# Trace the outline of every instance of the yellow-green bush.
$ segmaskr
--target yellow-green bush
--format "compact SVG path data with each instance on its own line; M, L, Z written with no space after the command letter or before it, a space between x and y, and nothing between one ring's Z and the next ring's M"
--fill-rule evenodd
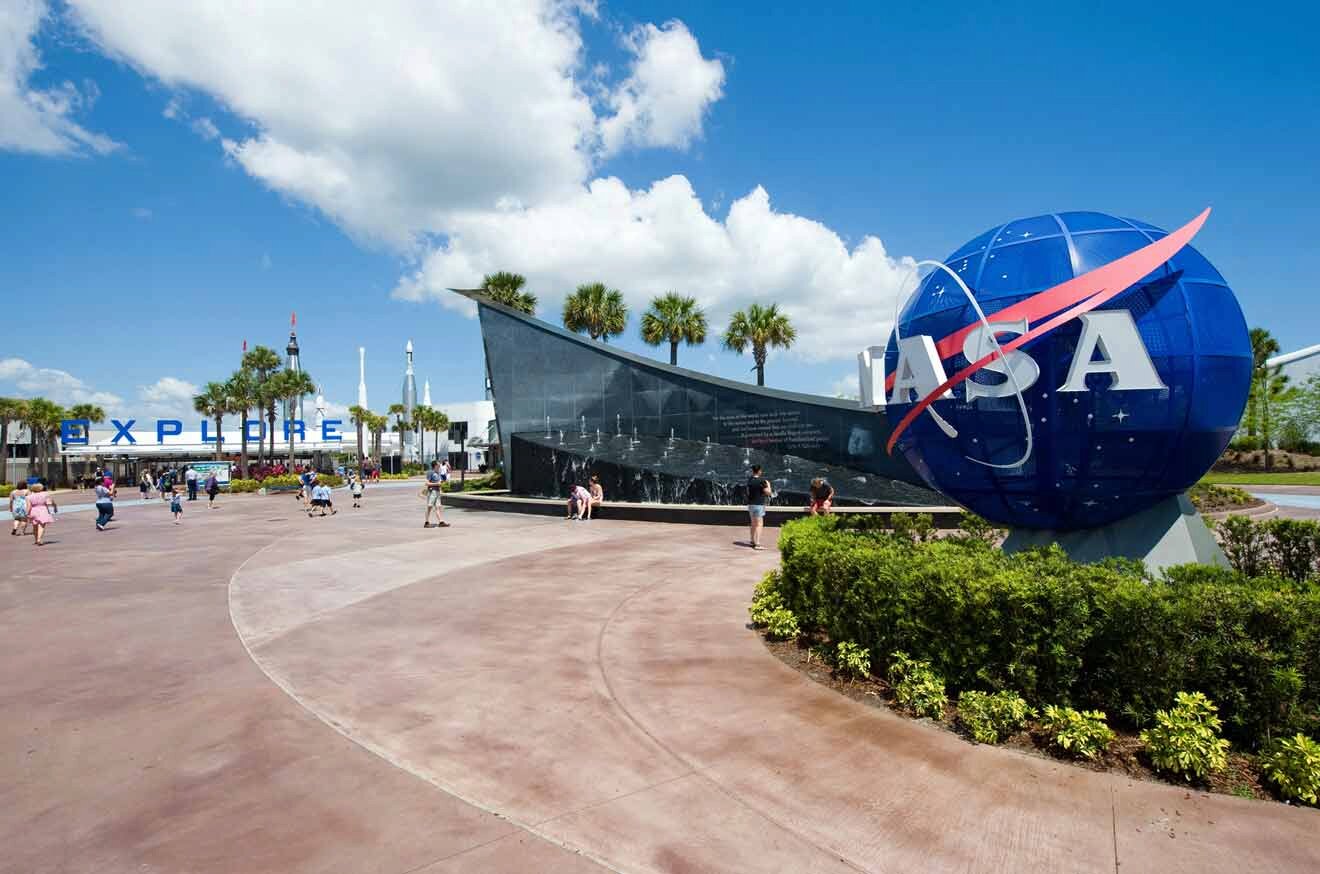
M1211 773L1223 770L1226 765L1229 742L1218 735L1223 724L1217 714L1217 708L1203 693L1178 692L1173 708L1156 711L1154 726L1140 733L1140 738L1157 769L1180 776L1187 780L1204 778Z

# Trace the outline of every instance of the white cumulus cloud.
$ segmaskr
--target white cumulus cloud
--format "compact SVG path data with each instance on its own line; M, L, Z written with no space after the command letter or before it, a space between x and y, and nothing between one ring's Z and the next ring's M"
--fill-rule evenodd
M13 383L21 397L42 397L62 405L85 403L97 404L107 409L118 409L122 403L122 397L109 392L95 390L81 379L66 371L58 369L38 367L21 358L12 357L0 360L0 384Z
M318 207L354 233L401 244L441 226L443 216L455 210L490 208L503 197L531 203L561 194L587 177L595 122L594 107L577 80L582 50L575 5L553 0L504 0L498 3L441 3L386 0L371 4L288 4L249 0L214 4L177 0L70 0L72 12L94 43L170 87L205 91L252 125L252 134L222 141L227 152L242 168L269 186Z
M701 137L707 117L724 92L726 68L681 21L641 25L626 34L627 69L613 70L589 62L581 35L582 17L598 14L592 4L567 0L505 0L495 4L385 0L372 4L275 4L258 0L212 3L199 0L66 0L70 14L93 43L175 94L164 114L183 121L188 94L203 92L233 115L217 142L234 164L275 191L320 210L357 238L388 243L413 260L393 292L399 298L466 306L443 287L473 285L486 272L503 269L524 273L552 317L566 290L595 279L624 290L635 313L654 295L671 289L699 297L718 326L730 311L753 301L781 303L798 326L800 339L793 355L813 360L845 358L887 336L899 283L912 262L891 256L875 236L849 244L824 223L773 209L769 194L759 186L717 211L704 207L688 179L678 174L632 189L599 169L609 157L627 148L685 148Z
M120 146L107 136L89 131L73 119L76 114L94 102L99 93L94 83L86 82L80 86L68 80L45 90L30 85L31 77L42 67L34 39L50 12L44 0L5 0L0 6L0 148L50 155L106 154Z
M503 268L523 273L541 300L541 311L553 320L565 293L580 283L599 279L623 291L634 313L639 313L655 295L671 290L696 296L719 326L733 309L754 301L780 303L800 332L797 353L808 360L850 358L863 346L880 342L889 334L900 284L913 266L912 259L890 257L880 239L868 236L850 248L833 230L818 222L772 209L768 194L760 187L732 203L723 221L708 214L685 176L672 176L644 190L629 190L618 178L598 179L571 197L550 205L501 210L467 216L453 223L448 241L435 249L393 290L396 297L409 300L434 299L449 307L471 312L471 303L445 290L450 287L472 287L486 273Z
M625 39L625 46L636 56L629 74L608 99L614 115L601 120L600 132L604 154L613 154L628 144L685 148L701 133L704 115L710 106L723 95L724 69L720 60L703 58L697 41L682 22L672 21L661 27L649 24L638 27Z

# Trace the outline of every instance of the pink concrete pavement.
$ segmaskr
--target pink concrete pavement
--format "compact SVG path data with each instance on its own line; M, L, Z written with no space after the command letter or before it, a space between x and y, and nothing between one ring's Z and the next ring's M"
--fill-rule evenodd
M586 524L499 514L453 514L454 529L422 531L415 494L379 490L363 511L307 521L282 500L246 501L172 527L155 507L127 509L120 528L98 536L84 520L60 522L49 548L0 541L0 735L8 751L0 781L0 871L747 871L1313 871L1320 868L1317 812L1137 783L962 741L953 735L837 696L774 660L744 623L750 588L776 556L735 547L738 530L599 521Z

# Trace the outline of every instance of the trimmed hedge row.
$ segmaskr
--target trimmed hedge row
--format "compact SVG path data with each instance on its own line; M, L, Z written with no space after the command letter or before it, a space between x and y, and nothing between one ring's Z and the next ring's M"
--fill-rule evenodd
M1117 560L1088 565L1072 561L1057 547L1009 555L976 536L927 541L883 531L853 529L844 516L790 521L781 531L782 569L773 584L804 630L822 630L834 641L852 641L876 654L903 652L928 663L947 681L951 697L965 690L1014 690L1036 706L1049 703L1102 710L1136 729L1148 725L1157 709L1167 707L1181 690L1199 690L1219 704L1227 735L1236 743L1253 748L1280 731L1314 731L1320 706L1320 586L1272 577L1249 578L1232 571L1190 564L1152 578L1139 563Z
M229 484L229 492L234 493L242 493L255 492L262 488L278 488L293 489L299 487L301 483L298 474L287 474L278 476L270 476L260 480L237 478L231 480ZM318 473L318 482L336 489L344 484L344 478L336 474Z

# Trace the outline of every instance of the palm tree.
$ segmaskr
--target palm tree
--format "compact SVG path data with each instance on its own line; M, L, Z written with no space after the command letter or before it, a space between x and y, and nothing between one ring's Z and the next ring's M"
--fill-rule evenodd
M373 439L374 449L373 453L379 464L381 458L382 446L381 442L383 433L389 424L387 416L372 413L367 410L364 421Z
M538 300L534 294L522 290L526 282L525 277L519 274L501 271L483 277L482 288L489 297L496 302L530 315L534 315Z
M764 370L768 349L772 347L789 348L796 339L796 332L787 316L778 310L777 303L766 307L753 303L743 310L733 313L723 339L725 347L741 355L750 345L754 359L758 386L764 386Z
M316 385L314 381L306 371L283 370L272 378L277 399L293 406L302 397L316 392ZM286 427L288 431L288 464L291 469L295 462L294 431L286 421Z
M653 300L647 312L643 314L641 322L641 337L648 345L658 346L667 341L670 345L670 365L677 365L678 347L681 341L694 346L705 342L708 325L705 313L698 305L696 299L670 292Z
M9 462L9 425L14 424L21 424L25 419L27 404L23 399L0 397L0 484L7 484L7 473Z
M87 420L90 424L98 424L105 421L105 410L98 405L89 403L79 403L69 409L70 418ZM61 475L64 482L68 483L68 461L67 456L61 454ZM90 442L90 426L82 436Z
M578 285L576 290L566 298L563 310L563 323L567 329L579 333L586 332L595 340L608 341L609 336L617 336L624 332L627 319L627 310L621 291L607 288L602 282Z
M356 427L357 447L357 461L360 471L363 460L363 448L364 426L366 422L366 417L370 415L370 411L356 404L349 407L350 416Z
M230 412L240 416L240 437L241 441L240 458L240 477L246 477L248 473L248 435L247 431L248 413L258 402L256 378L252 371L240 366L225 384L231 404Z
M206 384L201 394L194 396L193 405L196 412L214 421L216 430L215 439L215 460L221 460L223 450L222 423L224 415L229 413L233 404L226 383L212 381Z
M433 458L438 458L438 435L441 430L447 430L449 426L448 417L442 412L431 407L423 406L417 408L414 412L414 420L421 433L422 445L424 455L425 434L428 430L434 434L433 447Z
M1259 395L1265 380L1266 361L1280 352L1280 345L1267 329L1257 327L1251 329L1249 334L1252 351L1252 376L1246 414L1247 435L1252 438L1256 436L1259 423L1260 401Z
M263 456L264 444L259 444L258 460L260 464L267 457L274 460L274 437L277 396L270 390L269 383L281 366L282 361L277 351L269 347L258 345L243 355L242 367L254 374L257 383L255 405L266 413L269 428L270 448L268 456Z
M63 407L44 398L33 398L28 401L25 421L31 436L31 449L29 459L29 471L39 452L42 463L42 479L49 482L49 450L54 446L63 420L69 416Z

